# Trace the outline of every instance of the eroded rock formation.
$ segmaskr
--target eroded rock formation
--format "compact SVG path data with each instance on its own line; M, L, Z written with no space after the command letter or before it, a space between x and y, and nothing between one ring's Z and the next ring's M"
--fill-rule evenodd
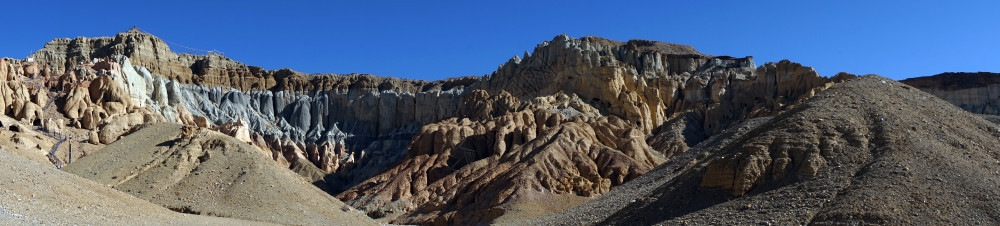
M202 56L172 53L162 39L134 30L113 37L56 39L32 56L35 62L3 63L2 77L43 78L34 86L18 82L1 91L9 113L31 121L50 97L30 91L37 85L56 92L57 107L71 126L92 130L90 140L101 143L111 143L141 123L167 121L217 130L255 147L275 161L315 181L330 192L340 193L339 197L371 214L400 223L468 224L489 222L503 214L507 207L536 194L569 194L588 197L603 194L729 127L750 118L777 114L837 82L853 76L845 74L824 79L810 68L786 60L757 67L751 57L740 58L708 56L688 46L641 40L619 42L595 37L575 39L561 35L536 47L533 53L511 59L491 75L429 82L363 75L309 75L286 69L268 70L236 62L215 53Z
M900 81L901 82L930 93L955 105L970 112L981 114L1000 115L1000 74L984 72L977 73L944 73L932 76L912 78Z
M993 224L999 209L979 207L994 206L1000 196L996 181L1000 179L999 153L995 147L1000 144L1000 127L924 92L883 77L865 76L835 85L807 101L773 117L759 118L731 129L672 159L604 196L566 211L523 224L561 224L583 222L589 225L615 225L738 224L750 222L781 224L946 224L957 221Z
M845 74L830 78L821 77L811 68L787 61L770 63L756 69L751 58L713 57L697 53L691 47L647 41L618 42L594 37L575 39L558 35L554 40L539 45L532 54L514 58L474 86L477 90L468 93L457 117L426 126L414 139L404 160L388 171L364 182L337 196L377 217L388 217L396 223L435 224L471 224L491 221L528 194L546 193L555 194L598 195L646 171L660 162L745 119L776 114L828 87L834 83L854 76Z

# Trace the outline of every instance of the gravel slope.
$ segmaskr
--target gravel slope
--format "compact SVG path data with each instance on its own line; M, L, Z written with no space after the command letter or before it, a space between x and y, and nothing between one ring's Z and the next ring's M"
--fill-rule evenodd
M82 224L99 225L260 225L265 223L205 216L191 215L174 212L149 202L71 174L57 170L51 164L45 165L24 158L5 151L0 151L0 188L0 224L8 225L45 224L70 225Z
M274 162L256 148L220 133L212 131L201 131L182 138L181 125L165 123L151 125L119 140L100 151L79 160L68 166L64 170L174 210L181 212L296 225L371 225L377 222L322 191L300 176Z
M557 225L580 224L624 224L629 225L668 224L881 224L916 225L975 224L1000 225L1000 133L999 126L917 89L877 76L866 76L836 85L808 101L757 126L744 126L745 133L730 132L699 146L600 198L562 212L522 223Z

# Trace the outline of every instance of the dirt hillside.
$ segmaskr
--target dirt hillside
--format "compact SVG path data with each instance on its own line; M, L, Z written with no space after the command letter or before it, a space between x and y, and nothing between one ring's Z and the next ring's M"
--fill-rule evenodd
M721 134L599 198L563 212L543 217L523 224L622 224L629 225L668 224L823 224L827 223L917 225L968 224L1000 225L1000 155L1000 126L909 86L878 76L866 76L833 86L810 100L775 117L756 119Z
M288 224L329 225L358 225L375 224L374 221L317 188L298 175L272 161L258 149L217 132L203 130L184 134L182 125L166 123L150 125L63 169L67 171L179 212Z
M0 225L58 224L62 225L79 224L102 225L252 225L265 223L177 213L157 205L66 172L59 171L47 163L39 163L5 151L0 151L0 187Z

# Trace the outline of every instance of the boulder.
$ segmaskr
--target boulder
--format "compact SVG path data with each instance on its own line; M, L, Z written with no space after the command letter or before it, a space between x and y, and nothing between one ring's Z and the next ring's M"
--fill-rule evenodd
M77 120L82 117L83 113L90 105L90 99L88 90L82 86L76 86L71 88L67 94L64 98L62 105L60 106L60 110L64 113L66 117L72 120Z
M210 122L208 118L201 116L194 116L194 118L193 120L195 125L201 128L210 128L214 127L214 124Z
M34 123L39 120L44 116L44 112L42 111L42 107L32 102L25 102L24 106L21 110L16 117L19 120L28 121L26 122Z
M177 108L177 117L178 117L177 121L185 125L197 125L194 118L184 105L178 105Z
M144 118L142 113L135 112L123 115L113 115L107 118L103 123L98 133L100 143L109 144L113 142L130 130L133 126L142 124Z
M22 63L23 66L24 76L30 77L34 77L40 74L40 70L36 62L28 62L26 63Z
M56 133L61 133L63 130L65 126L65 122L61 119L55 119L49 118L42 121L42 127L43 127L45 131Z
M100 136L97 130L90 130L88 133L88 142L95 145L100 143Z
M250 144L254 144L254 139L251 139L250 130L244 119L240 118L235 121L225 123L219 126L219 131L223 133L233 137L240 141Z

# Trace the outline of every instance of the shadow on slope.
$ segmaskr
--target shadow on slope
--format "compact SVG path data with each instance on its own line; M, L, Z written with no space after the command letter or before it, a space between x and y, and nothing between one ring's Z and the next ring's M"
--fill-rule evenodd
M957 222L995 224L1000 217L1000 153L994 148L1000 145L1000 127L919 90L881 77L867 76L833 86L810 100L758 126L744 126L734 129L746 131L727 133L676 157L655 169L600 198L560 213L536 219L537 223L552 224L740 224L756 223L803 224L815 223L884 224L944 224Z

